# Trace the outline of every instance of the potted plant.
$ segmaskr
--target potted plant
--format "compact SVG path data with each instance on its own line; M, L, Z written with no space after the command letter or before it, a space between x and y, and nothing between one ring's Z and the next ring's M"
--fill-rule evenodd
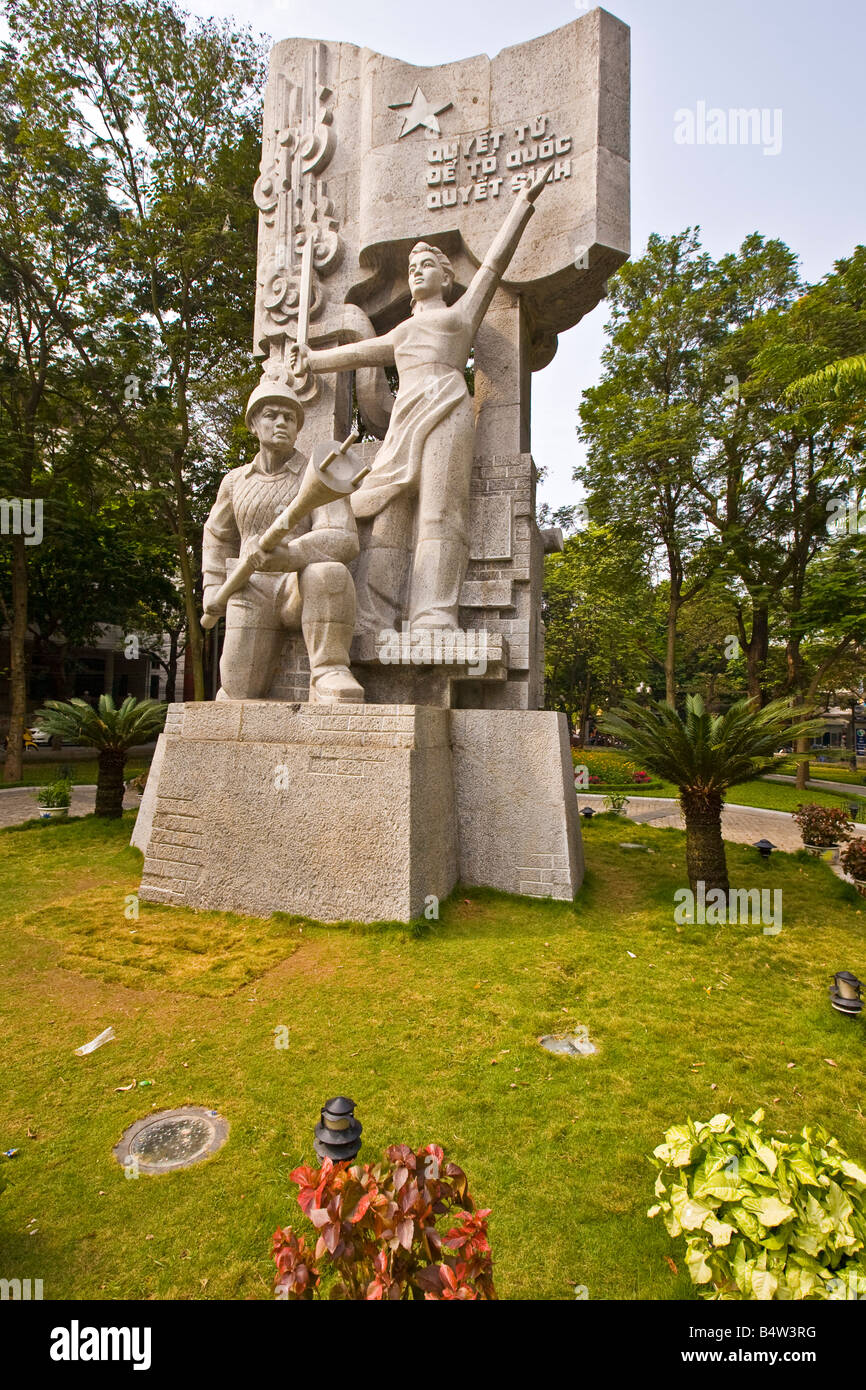
M47 820L59 820L67 818L71 799L71 784L68 779L61 777L52 782L45 784L38 789L37 800L40 810L40 818Z
M854 881L856 887L861 896L866 897L866 841L861 837L852 837L842 851L840 856L843 869Z
M798 824L806 851L813 856L828 858L832 864L839 863L839 845L851 838L852 823L847 812L841 808L827 807L813 803L801 804L793 816L794 821Z

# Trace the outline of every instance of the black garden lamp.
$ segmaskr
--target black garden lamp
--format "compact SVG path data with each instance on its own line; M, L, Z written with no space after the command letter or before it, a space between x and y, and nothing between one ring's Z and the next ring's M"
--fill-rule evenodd
M835 973L834 983L830 988L830 998L832 1007L837 1011L851 1017L857 1016L863 1010L863 1003L861 996L862 983L850 970Z
M338 1096L327 1101L322 1108L320 1123L316 1125L314 1144L316 1154L322 1160L327 1157L336 1162L353 1160L357 1155L361 1146L362 1125L354 1116L355 1101L343 1096Z
M855 801L853 800L848 803L848 808L850 815L852 821L856 822L861 808L861 803L859 799Z
M596 813L594 808L588 806L580 809L581 816L587 819L591 819Z
M769 860L771 854L777 847L771 843L768 839L764 838L755 843L753 847L757 849L764 860Z

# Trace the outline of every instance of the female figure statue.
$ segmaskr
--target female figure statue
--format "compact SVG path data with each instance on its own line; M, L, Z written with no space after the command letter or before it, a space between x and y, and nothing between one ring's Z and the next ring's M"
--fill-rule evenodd
M295 344L289 360L296 375L396 363L399 386L388 430L369 475L350 500L357 520L372 522L364 539L357 572L358 630L375 634L395 626L401 615L402 598L411 559L407 617L412 628L457 628L459 594L468 563L468 520L474 437L474 414L464 375L473 340L523 233L551 169L523 187L466 292L451 306L447 302L455 274L445 253L424 242L417 243L408 257L412 315L382 337L319 351Z

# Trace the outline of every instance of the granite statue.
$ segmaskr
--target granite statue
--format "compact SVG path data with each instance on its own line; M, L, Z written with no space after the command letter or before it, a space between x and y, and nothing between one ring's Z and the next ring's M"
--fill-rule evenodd
M261 447L251 463L231 470L223 480L204 529L202 559L205 614L211 621L222 612L220 590L238 562L252 560L255 570L225 604L226 627L220 667L221 686L216 698L226 700L266 699L287 631L301 628L310 665L310 702L332 704L362 702L365 692L349 670L349 652L355 621L355 588L348 566L358 555L358 534L348 495L337 496L303 516L273 548L263 549L261 535L297 498L310 461L294 444L304 419L303 407L287 381L264 379L249 397L245 419Z
M474 338L533 212L535 202L552 172L552 167L522 187L491 246L462 297L449 304L455 273L443 251L421 240L409 256L410 317L384 335L348 345L316 350L299 341L290 350L290 365L303 383L308 374L394 364L398 369L399 387L386 436L369 474L351 498L354 516L365 523L356 575L359 601L358 630L373 635L395 626L403 615L404 595L408 580L407 619L412 629L458 628L458 602L469 559L468 522L474 447L474 414L464 375Z

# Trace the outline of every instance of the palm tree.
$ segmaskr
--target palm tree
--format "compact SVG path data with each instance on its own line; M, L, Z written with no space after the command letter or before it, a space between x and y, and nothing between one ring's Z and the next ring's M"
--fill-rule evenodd
M160 733L164 725L167 706L152 700L138 701L129 695L117 709L111 696L103 693L96 709L80 698L67 702L49 701L35 718L41 728L68 741L88 745L98 750L98 771L95 812L98 817L117 818L121 816L124 791L124 769L128 752L134 745L148 742Z
M692 892L702 880L708 890L718 888L727 894L729 883L720 816L728 789L767 770L779 745L823 727L819 721L793 721L789 701L778 700L760 709L752 698L738 701L723 715L710 715L699 695L686 698L685 719L663 702L652 702L648 707L629 700L600 723L603 730L626 743L632 753L654 773L677 786L685 823L687 871Z

